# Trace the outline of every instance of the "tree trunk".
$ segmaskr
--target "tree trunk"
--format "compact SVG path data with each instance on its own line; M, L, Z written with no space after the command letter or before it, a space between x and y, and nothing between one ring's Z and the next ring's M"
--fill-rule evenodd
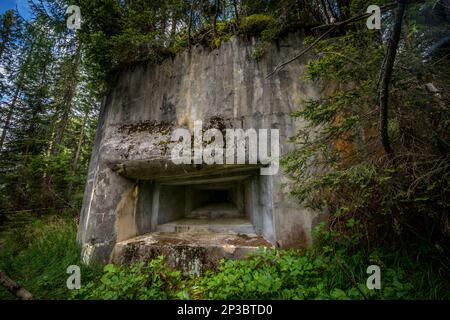
M3 127L2 134L0 138L0 152L3 148L3 145L5 141L6 137L6 134L9 128L13 113L16 103L18 95L17 89L16 92L10 105L9 108Z
M84 138L86 128L89 118L89 114L90 110L88 107L85 112L85 113L82 126L79 137L78 138L77 147L74 159L72 165L72 170L74 174L75 174L78 167L78 163L80 158L81 150ZM72 180L69 184L68 189L68 196L70 196L72 192L73 188L73 185Z
M60 146L63 141L65 132L69 121L69 117L72 109L72 104L77 84L79 62L80 62L81 49L81 45L78 46L74 60L71 70L72 76L66 89L64 98L64 102L63 113L59 122L58 127L52 149L52 156L58 156L60 151Z
M30 61L34 48L34 42L30 47L27 57L24 62L24 63L20 68L19 80L17 81L16 88L8 113L3 126L2 134L0 138L0 152L2 149L6 138L6 134L9 129L10 124L19 95L24 83L25 73L26 68Z
M177 27L178 21L176 16L175 13L171 13L173 14L172 18L171 33L171 42L173 42L174 41L177 29Z
M321 0L321 5L324 13L325 19L327 24L331 23L331 19L328 13L328 9L327 4L325 0Z
M387 52L385 62L382 69L382 76L380 96L380 112L379 129L381 142L386 153L390 154L393 152L390 144L388 132L389 88L392 77L393 69L395 61L402 28L403 19L407 4L407 0L398 0L397 7L398 5L398 11L395 18L394 26Z
M85 115L83 121L82 127L78 141L77 146L76 154L72 165L74 172L77 168L78 166L79 156L80 158L81 149L85 131L86 126L88 121L89 115L90 110L88 108L85 112Z
M331 4L330 4L329 0L326 0L327 4L328 11L330 18L330 19L332 22L333 23L337 22L338 20L333 9L333 5Z
M2 30L0 48L0 59L1 61L4 52L10 40L11 34L12 26L14 22L14 17L12 13L12 11L8 11L4 14L3 21L2 20L4 29Z
M25 168L28 161L29 154L37 151L36 140L32 140L37 138L37 134L38 122L39 114L43 112L44 103L43 100L44 98L42 89L47 80L47 65L43 65L43 68L38 93L36 94L38 98L35 105L30 105L30 107L33 111L31 118L30 124L26 132L25 143L25 147L20 148L24 151L22 153L23 159L22 157L21 167ZM20 187L22 184L23 177L22 173L19 177L17 184Z
M217 21L219 14L220 0L217 0L216 3L215 7L215 11L213 19L213 30L214 38L217 34Z
M19 94L21 90L23 79L23 74L22 74L18 82L13 98L9 107L8 113L3 126L2 134L0 138L0 152L3 148L3 146L6 138L6 134L9 129L9 128L14 111L17 101Z
M233 0L233 5L235 17L237 29L239 27L240 23L240 17L238 8L237 3L237 1L235 0Z
M17 297L22 300L33 300L33 298L32 294L23 287L16 282L11 279L4 273L0 271L0 284L4 287L11 293Z

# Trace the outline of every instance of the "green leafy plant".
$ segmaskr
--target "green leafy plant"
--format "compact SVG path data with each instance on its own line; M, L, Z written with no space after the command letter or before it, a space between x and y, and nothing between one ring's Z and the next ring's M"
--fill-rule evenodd
M73 299L81 299L128 300L151 300L172 299L177 297L177 292L181 284L181 273L178 271L174 271L165 266L163 257L159 257L146 264L142 262L127 266L122 267L109 264L104 267L104 272L99 282L95 281L87 284L80 290L74 291Z

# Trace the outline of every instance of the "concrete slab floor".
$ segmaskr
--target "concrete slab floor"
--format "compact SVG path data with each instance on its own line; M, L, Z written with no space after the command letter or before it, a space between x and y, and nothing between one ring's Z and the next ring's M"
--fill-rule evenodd
M221 233L232 232L236 234L255 234L255 230L253 224L248 219L242 218L226 218L206 219L185 218L157 226L157 232L179 233L194 232L198 233L205 232L210 232Z

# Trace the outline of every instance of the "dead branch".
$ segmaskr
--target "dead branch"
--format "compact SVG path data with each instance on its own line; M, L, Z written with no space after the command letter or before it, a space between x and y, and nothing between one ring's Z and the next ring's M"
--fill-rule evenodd
M33 300L33 298L32 294L23 287L13 280L9 278L6 274L0 271L0 284L17 297L22 300Z

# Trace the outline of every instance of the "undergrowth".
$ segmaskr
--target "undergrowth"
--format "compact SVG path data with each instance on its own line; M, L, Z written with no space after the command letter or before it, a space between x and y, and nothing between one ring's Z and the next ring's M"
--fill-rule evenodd
M74 220L70 218L53 218L32 219L30 223L19 228L14 228L2 236L0 251L0 269L31 292L36 299L65 299L69 293L65 282L70 275L65 272L70 265L80 265L84 281L89 281L98 277L101 271L101 267L93 266L87 267L81 263L80 249L76 241L76 225ZM0 299L8 299L15 298L0 286Z
M126 299L146 300L153 299L326 299L449 299L449 255L440 248L412 248L404 247L393 251L388 248L380 248L369 251L358 245L358 239L338 240L336 236L321 225L315 229L316 246L305 251L262 249L245 260L224 260L217 271L209 271L201 277L183 274L166 266L162 257L149 262L123 266L105 265L102 271L99 266L84 266L80 260L80 249L76 242L76 226L72 219L63 218L34 219L25 229L10 232L3 240L0 256L0 269L24 286L38 299L107 299L111 300ZM70 291L66 286L67 275L66 270L69 265L80 265L82 289ZM381 290L369 290L366 285L368 265L379 265L381 269ZM14 299L12 295L0 288L0 299Z

